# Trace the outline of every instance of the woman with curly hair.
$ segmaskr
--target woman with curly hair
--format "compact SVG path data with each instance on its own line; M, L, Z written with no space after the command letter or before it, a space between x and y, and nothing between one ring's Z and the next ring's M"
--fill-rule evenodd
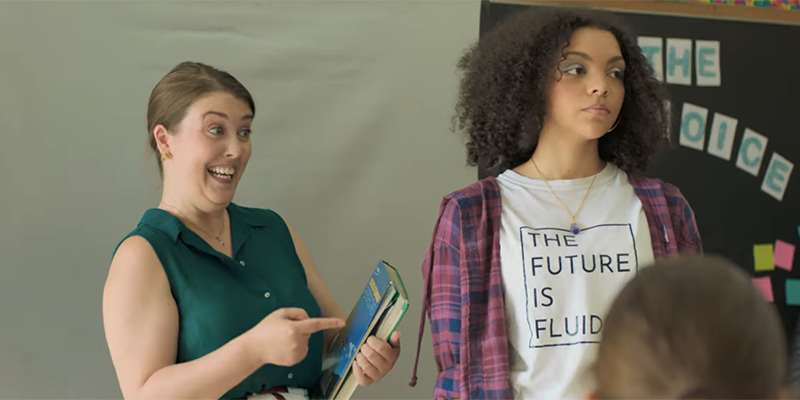
M444 197L423 266L424 294L419 336L421 341L426 314L431 320L437 375L434 393L436 399L586 398L593 390L591 367L597 350L605 314L614 297L638 269L678 253L703 253L692 209L676 187L662 181L639 176L668 135L668 114L653 71L633 36L607 13L538 7L510 18L471 47L458 64L463 73L455 121L466 134L467 163L491 171L495 174Z

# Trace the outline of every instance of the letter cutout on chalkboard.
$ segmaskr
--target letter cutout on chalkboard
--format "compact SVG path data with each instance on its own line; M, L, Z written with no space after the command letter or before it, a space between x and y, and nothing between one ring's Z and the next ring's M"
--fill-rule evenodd
M740 147L738 158L736 164L737 167L749 173L754 176L758 176L761 164L768 140L766 137L746 127Z
M664 100L664 105L666 113L667 129L666 133L667 137L666 138L668 142L672 142L673 125L672 122L672 104L670 100Z
M667 68L666 81L671 84L692 85L692 41L689 39L683 39L667 38Z
M663 82L664 78L663 55L663 41L661 37L651 37L643 36L637 38L639 46L652 66L654 70L655 75L658 80Z
M721 86L720 50L720 41L695 40L696 58L696 76L697 86Z
M704 147L706 130L706 121L708 113L708 109L688 103L684 103L683 108L681 122L679 144L683 146L701 151L703 151Z
M762 185L761 190L772 196L779 201L782 201L784 196L793 167L794 164L776 152L772 156L772 157L767 169Z
M708 146L708 153L730 162L738 121L739 120L720 113L714 113Z

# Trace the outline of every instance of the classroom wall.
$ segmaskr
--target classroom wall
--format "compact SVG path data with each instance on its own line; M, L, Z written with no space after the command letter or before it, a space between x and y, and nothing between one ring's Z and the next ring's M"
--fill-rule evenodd
M378 260L383 258L401 269L414 303L401 326L403 351L395 370L381 384L357 391L356 398L430 398L435 376L429 333L424 340L418 387L407 387L414 354L422 288L420 266L443 195L476 180L477 171L464 167L464 151L459 138L448 130L457 81L454 65L463 48L478 37L479 2L461 1L309 2L0 2L0 244L0 398L33 399L103 399L120 397L102 329L101 296L110 256L117 242L134 227L146 208L157 205L161 190L155 160L148 152L144 110L151 87L173 66L183 60L202 61L232 72L253 92L258 108L253 137L253 157L235 200L242 205L272 208L287 218L305 239L335 297L348 310Z

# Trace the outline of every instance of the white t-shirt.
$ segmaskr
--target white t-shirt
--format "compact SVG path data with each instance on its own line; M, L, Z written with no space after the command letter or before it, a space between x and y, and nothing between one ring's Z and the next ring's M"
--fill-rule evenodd
M584 399L594 388L594 381L589 370L595 358L604 316L615 296L640 267L651 264L654 258L648 224L640 200L636 196L625 172L609 163L598 175L576 222L581 230L577 235L570 233L571 218L541 180L530 179L509 169L497 177L502 196L502 225L500 233L501 261L510 352L511 381L518 399ZM576 212L593 177L579 179L548 181L553 190L572 212Z

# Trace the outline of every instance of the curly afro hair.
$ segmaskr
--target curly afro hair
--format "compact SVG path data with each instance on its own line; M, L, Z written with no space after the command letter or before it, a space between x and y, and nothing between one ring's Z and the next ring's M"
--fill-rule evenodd
M537 144L545 116L549 90L555 79L557 67L574 32L581 28L594 28L608 31L616 37L626 64L624 79L625 95L617 127L599 140L599 157L627 172L643 172L659 148L668 138L668 114L662 93L663 87L656 78L651 65L638 46L636 38L625 30L613 14L582 9L565 9L549 7L537 7L511 16L469 48L458 62L458 69L463 73L453 121L466 135L467 164L498 173L526 162L532 155Z

